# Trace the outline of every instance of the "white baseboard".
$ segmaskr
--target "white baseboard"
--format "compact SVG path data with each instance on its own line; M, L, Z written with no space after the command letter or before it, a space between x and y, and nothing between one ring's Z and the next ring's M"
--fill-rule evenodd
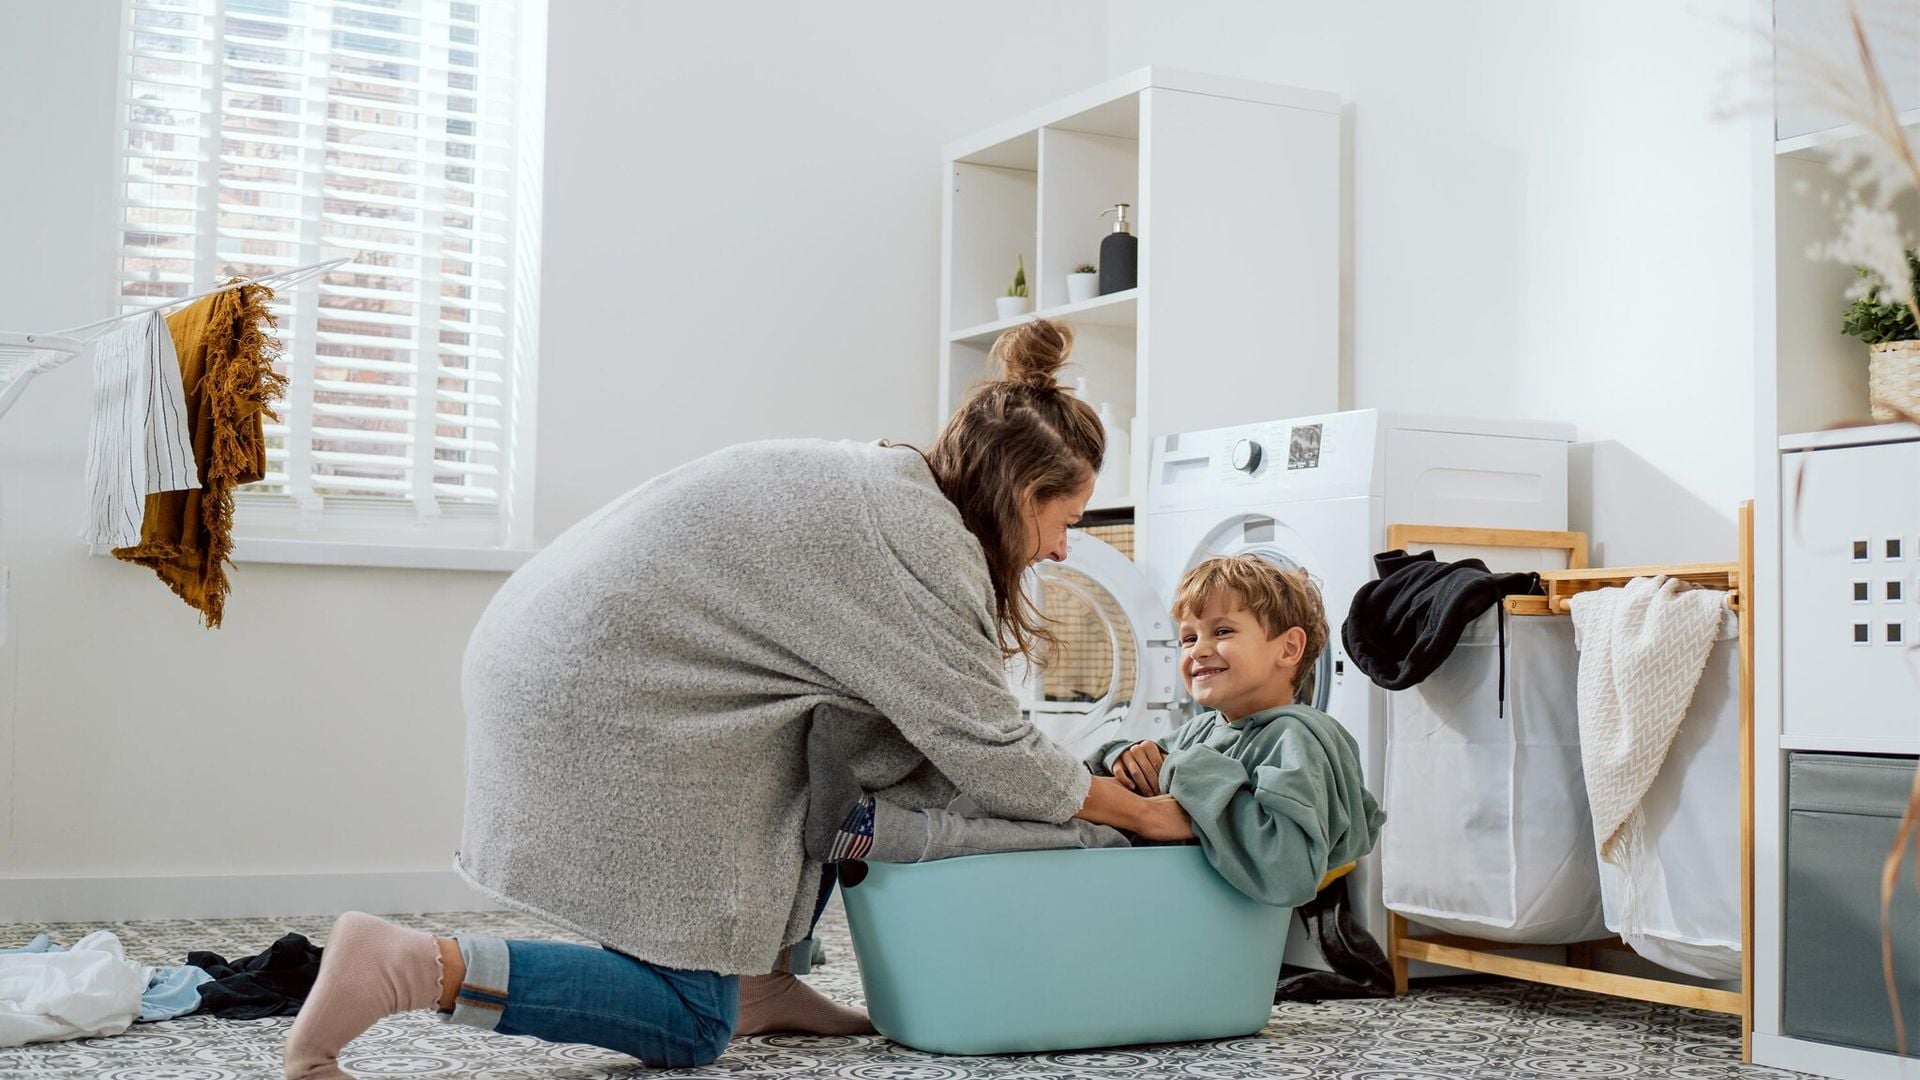
M0 922L65 922L98 923L136 920L338 914L350 910L386 913L498 910L498 905L463 882L451 869L430 871L323 874L32 878L0 877Z

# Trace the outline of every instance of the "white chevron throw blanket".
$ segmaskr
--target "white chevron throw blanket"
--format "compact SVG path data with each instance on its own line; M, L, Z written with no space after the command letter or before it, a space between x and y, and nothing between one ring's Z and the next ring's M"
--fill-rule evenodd
M1640 931L1638 898L1650 865L1640 804L1656 778L1687 711L1720 628L1726 593L1694 587L1663 576L1634 579L1625 586L1577 594L1570 602L1578 649L1577 704L1581 757L1600 859L1619 868L1626 884L1619 931L1628 936Z

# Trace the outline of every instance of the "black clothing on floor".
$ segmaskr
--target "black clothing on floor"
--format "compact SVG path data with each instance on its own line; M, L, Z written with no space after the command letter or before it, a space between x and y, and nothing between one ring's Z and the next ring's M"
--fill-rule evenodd
M1275 1002L1315 1002L1328 999L1389 997L1395 994L1391 966L1377 943L1353 916L1348 888L1349 877L1343 877L1321 890L1312 900L1295 910L1331 971L1284 969L1277 982Z
M227 1019L253 1019L296 1014L317 980L323 949L312 945L303 935L289 932L261 953L229 962L219 954L203 951L189 952L185 963L205 969L214 980L200 985L201 1012Z

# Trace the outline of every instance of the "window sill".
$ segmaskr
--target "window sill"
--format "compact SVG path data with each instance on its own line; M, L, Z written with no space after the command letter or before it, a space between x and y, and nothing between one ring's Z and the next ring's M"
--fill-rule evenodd
M444 545L403 544L236 537L230 559L235 564L270 564L510 573L526 563L538 550ZM112 558L110 548L97 545L89 550L94 557Z
M235 537L232 559L235 563L250 563L489 572L507 573L517 569L535 554L535 550L493 547L434 546L426 545Z

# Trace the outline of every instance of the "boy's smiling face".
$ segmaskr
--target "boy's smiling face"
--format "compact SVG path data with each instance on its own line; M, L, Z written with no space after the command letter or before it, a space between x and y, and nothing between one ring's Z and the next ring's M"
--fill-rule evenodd
M1292 703L1298 665L1306 643L1305 630L1294 626L1273 637L1237 594L1223 588L1207 598L1200 612L1189 609L1179 613L1178 636L1182 648L1181 675L1194 699L1205 708L1218 710L1230 724L1262 710Z

